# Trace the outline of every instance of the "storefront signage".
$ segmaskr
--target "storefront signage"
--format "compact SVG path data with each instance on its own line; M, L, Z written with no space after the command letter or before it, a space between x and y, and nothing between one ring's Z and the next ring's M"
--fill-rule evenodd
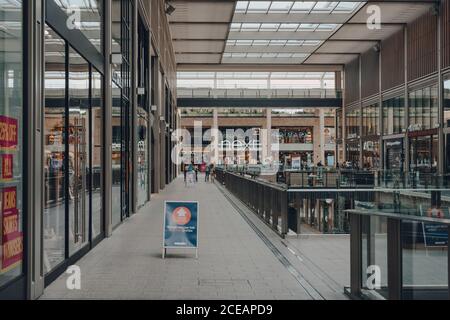
M163 259L167 248L183 248L198 249L198 230L199 206L198 202L174 201L166 201L165 204L163 246Z
M428 129L426 130L421 131L417 131L409 132L408 135L410 137L428 136L429 136L437 134L437 129Z
M401 147L402 145L402 141L400 140L396 140L398 141L394 141L386 142L386 147Z
M17 207L17 191L16 187L9 187L1 189L0 206L2 211L1 232L2 235L1 240L2 253L1 264L1 272L6 272L11 269L16 267L22 261L23 249L23 235L19 228L20 224L19 217L19 213Z
M9 180L13 178L13 155L11 154L2 154L1 157L1 179L4 180Z
M16 148L18 143L18 124L17 119L12 118L0 115L0 148Z

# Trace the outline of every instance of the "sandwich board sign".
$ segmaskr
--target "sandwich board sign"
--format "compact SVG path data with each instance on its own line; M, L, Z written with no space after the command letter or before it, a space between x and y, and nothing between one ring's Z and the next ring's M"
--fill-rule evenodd
M196 256L198 259L198 240L199 206L198 202L190 201L165 201L164 220L163 249L163 259L165 258L166 250L178 248L195 249L196 251Z

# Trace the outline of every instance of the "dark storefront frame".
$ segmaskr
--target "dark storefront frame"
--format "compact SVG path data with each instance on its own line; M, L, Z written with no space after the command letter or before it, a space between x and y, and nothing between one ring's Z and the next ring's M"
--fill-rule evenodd
M66 54L65 70L66 74L66 98L62 103L65 107L65 124L67 129L69 126L69 115L68 111L69 107L69 83L69 79L68 75L69 71L69 49L71 49L82 57L89 64L89 113L91 114L93 105L92 96L92 73L95 71L100 74L104 83L104 55L94 48L91 42L84 36L82 32L76 29L72 30L68 29L66 24L67 16L61 8L53 1L45 1L45 18L46 24L64 40L66 44L65 50ZM65 198L65 237L64 260L52 269L45 277L45 287L49 284L65 271L67 267L79 259L103 239L105 235L104 216L104 204L103 189L102 187L101 217L102 225L100 234L93 238L92 235L92 197L89 195L89 223L89 238L86 244L72 255L69 254L69 239L68 235L69 229L69 209L68 200ZM66 170L65 187L66 193L69 187L68 170ZM88 163L92 170L92 149L90 149ZM101 15L101 26L104 26L105 16ZM104 38L104 28L102 28L101 33L102 43ZM102 85L102 99L104 102L104 85ZM104 162L104 152L102 152L101 159L102 165ZM66 155L69 151L69 146L66 142ZM91 139L92 132L90 127L89 132L89 139ZM68 157L66 157L65 163L68 168ZM105 127L102 131L103 138L105 134ZM104 2L100 1L103 9L104 7ZM101 115L104 116L104 109ZM88 194L91 195L91 189Z

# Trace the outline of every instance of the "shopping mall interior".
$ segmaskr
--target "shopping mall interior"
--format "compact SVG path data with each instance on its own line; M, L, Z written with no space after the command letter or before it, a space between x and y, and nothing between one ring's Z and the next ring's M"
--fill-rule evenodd
M450 0L284 1L250 0L0 0L0 300L74 299L219 300L450 300L448 239L450 228ZM78 272L81 280L70 286L71 276Z

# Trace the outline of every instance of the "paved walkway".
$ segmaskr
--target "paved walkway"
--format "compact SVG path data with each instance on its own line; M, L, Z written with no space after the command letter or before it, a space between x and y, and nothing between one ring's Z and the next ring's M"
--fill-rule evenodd
M214 184L202 182L199 176L199 183L193 187L185 188L182 178L169 185L161 194L153 196L152 201L114 231L112 237L104 240L76 264L81 267L82 277L81 290L66 290L66 274L62 275L46 289L42 299L324 299L344 299L342 284L332 284L325 274L313 264L306 265L305 259L300 258L294 253L304 249L303 247L295 248L295 242L283 241L254 215L238 205L238 201ZM175 253L171 250L166 260L161 259L163 212L164 200L194 200L200 202L199 260L190 252L180 250ZM315 247L315 256L320 254Z

